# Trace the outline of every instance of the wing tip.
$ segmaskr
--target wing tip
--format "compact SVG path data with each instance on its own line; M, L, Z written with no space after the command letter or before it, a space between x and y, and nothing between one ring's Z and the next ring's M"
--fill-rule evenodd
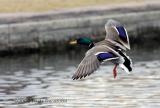
M76 79L80 78L74 75L72 77L73 80L78 80Z
M74 76L73 74L72 79L75 80L76 80L84 78L87 76L89 76L89 74L87 74L83 76Z
M79 76L75 75L72 76L72 79L75 80L82 79L83 78L87 78L85 77L89 76L97 70L95 69L92 70L92 71L87 74Z

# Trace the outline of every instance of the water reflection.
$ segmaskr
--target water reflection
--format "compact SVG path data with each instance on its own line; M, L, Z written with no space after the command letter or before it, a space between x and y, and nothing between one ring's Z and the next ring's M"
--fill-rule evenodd
M74 55L72 52L65 54L48 54L44 55L38 54L17 57L17 56L8 57L0 58L0 105L7 107L56 107L61 108L65 107L72 108L87 108L92 106L92 108L104 108L108 107L125 108L133 108L137 107L148 108L160 108L160 72L159 74L160 66L160 50L145 51L141 52L134 50L128 54L134 59L134 69L132 74L128 75L118 68L118 77L115 81L111 72L113 67L113 65L103 66L94 74L84 79L76 81L72 81L71 77L75 70L78 64L83 56L83 53L78 54ZM46 100L54 100L54 102L43 102L37 101L37 99ZM56 99L65 99L68 101L60 102L56 102ZM16 104L16 102L18 101L15 99L24 100Z

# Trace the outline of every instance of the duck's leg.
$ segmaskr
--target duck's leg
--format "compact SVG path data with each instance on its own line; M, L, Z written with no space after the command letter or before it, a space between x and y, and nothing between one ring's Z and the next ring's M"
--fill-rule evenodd
M117 65L116 63L113 69L113 75L115 79L117 75L117 69L116 71Z

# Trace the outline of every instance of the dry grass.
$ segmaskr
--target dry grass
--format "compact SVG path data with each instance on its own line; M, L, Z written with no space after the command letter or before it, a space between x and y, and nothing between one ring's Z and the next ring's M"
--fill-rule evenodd
M81 7L89 6L102 5L103 5L120 4L132 2L132 0L0 0L0 13L4 13L17 12L42 12L51 10L62 9L70 8ZM141 2L144 0L134 0L134 2Z

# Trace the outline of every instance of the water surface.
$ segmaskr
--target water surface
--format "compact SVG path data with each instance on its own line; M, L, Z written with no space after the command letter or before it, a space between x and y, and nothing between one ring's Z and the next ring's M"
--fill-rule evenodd
M160 50L145 51L133 51L129 53L129 54L133 60L133 70L132 74L127 74L122 70L118 68L118 76L115 80L112 73L113 65L109 64L103 66L93 74L85 79L73 81L71 78L78 64L83 56L83 53L77 54L70 53L64 54L47 54L43 55L39 54L35 54L26 56L19 56L1 57L0 60L0 106L4 107L15 108L19 107L31 108L29 107L38 108L40 107L43 108L51 107L56 108L90 108L88 107L95 108L160 108L160 55Z

